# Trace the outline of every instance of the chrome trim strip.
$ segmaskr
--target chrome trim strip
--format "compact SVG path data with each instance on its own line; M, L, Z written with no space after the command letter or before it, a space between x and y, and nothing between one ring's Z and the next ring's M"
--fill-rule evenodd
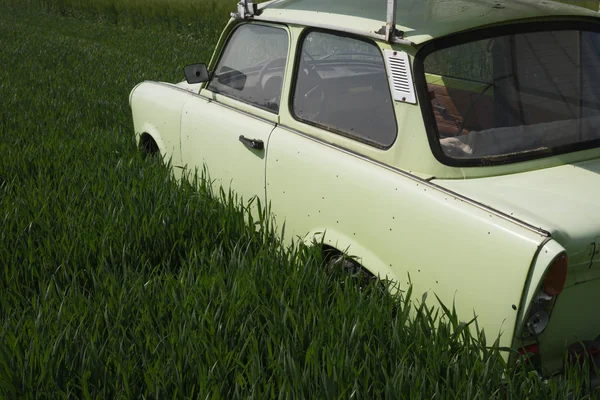
M356 29L346 28L335 25L323 23L316 23L312 21L305 21L288 18L271 17L253 16L255 17L243 19L246 21L253 21L251 20L259 21L302 26L313 28L318 28L335 31L344 32L351 34L372 38L379 41L388 42L385 34L379 34L375 32L367 31ZM414 47L414 43L408 40L400 38L393 38L392 43L394 43Z
M277 123L264 118L253 114L248 112L223 103L209 97L188 90L174 85L163 82L147 80L146 83L150 83L181 91L190 95L196 97L200 98L233 111L235 111L260 121L266 123L275 127Z
M541 228L532 225L526 222L502 212L484 204L465 196L431 182L430 180L424 179L397 168L385 164L371 158L347 149L340 146L329 143L322 140L301 132L293 128L283 125L278 125L278 127L313 141L337 150L401 175L435 190L456 198L467 203L492 214L500 218L504 219L544 237L551 238L551 233Z

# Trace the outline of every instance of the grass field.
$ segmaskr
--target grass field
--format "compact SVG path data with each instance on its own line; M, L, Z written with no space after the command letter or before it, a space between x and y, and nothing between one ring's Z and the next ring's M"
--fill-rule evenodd
M239 205L226 195L220 201L202 185L174 184L167 169L152 160L143 158L136 149L127 99L132 86L145 79L180 81L184 64L208 60L219 33L215 26L226 20L221 2L196 2L198 22L170 2L122 2L139 8L117 8L117 2L72 0L0 1L0 332L0 398L155 398L430 398L501 399L583 397L584 380L576 371L568 371L568 378L542 383L524 364L508 370L491 338L471 336L451 310L417 308L409 319L409 292L400 297L354 288L340 272L326 273L319 251L309 248L285 249L264 220L257 230Z

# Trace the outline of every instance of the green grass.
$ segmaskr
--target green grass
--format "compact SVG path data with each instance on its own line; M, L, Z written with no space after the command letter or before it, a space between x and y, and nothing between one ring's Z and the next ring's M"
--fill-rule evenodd
M598 11L600 7L600 1L598 0L553 0L555 1L572 5L574 5L591 9L591 10Z
M496 348L465 330L452 310L428 310L407 302L411 292L395 297L372 290L358 291L340 271L326 273L320 253L314 248L284 249L266 222L255 224L231 197L214 195L200 182L196 185L173 183L168 170L152 159L143 159L135 145L127 100L130 89L143 79L180 80L184 64L208 60L219 32L207 25L151 24L154 15L110 18L99 7L67 8L67 2L21 3L0 0L0 327L0 398L329 398L565 398L572 389L579 398L584 384L580 375L544 384L523 366L507 370ZM220 10L202 17L207 20L221 20Z
M149 28L153 30L166 28L171 29L183 30L191 28L195 30L214 30L222 27L223 23L227 21L231 12L235 10L238 0L98 0L0 0L0 4L15 6L20 9L41 10L64 16L73 16L103 20L111 23L126 24L130 26ZM254 1L258 4L264 0Z

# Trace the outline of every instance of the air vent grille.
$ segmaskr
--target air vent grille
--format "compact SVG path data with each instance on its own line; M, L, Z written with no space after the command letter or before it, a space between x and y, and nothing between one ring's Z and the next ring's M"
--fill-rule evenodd
M385 50L386 63L388 70L388 75L390 79L390 83L394 100L409 103L416 104L416 99L413 81L410 68L410 62L408 54L404 52L391 50Z

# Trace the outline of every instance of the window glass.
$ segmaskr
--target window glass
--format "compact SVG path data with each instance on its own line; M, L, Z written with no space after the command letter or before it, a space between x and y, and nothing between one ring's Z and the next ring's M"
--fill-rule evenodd
M278 112L279 108L287 55L288 51L288 36L285 30L268 26L249 24L244 24L236 29L229 40L215 70L212 80L209 85L210 90L253 104L273 112Z
M397 129L393 105L382 53L374 44L348 37L314 31L305 36L303 41L293 100L293 113L299 119L380 147L388 147L392 145L397 135Z
M426 57L424 63L430 101L435 117L439 142L444 153L450 157L460 159L478 159L519 154L587 142L600 139L600 81L596 78L600 62L600 33L573 31L550 31L509 35L463 44L439 50Z

